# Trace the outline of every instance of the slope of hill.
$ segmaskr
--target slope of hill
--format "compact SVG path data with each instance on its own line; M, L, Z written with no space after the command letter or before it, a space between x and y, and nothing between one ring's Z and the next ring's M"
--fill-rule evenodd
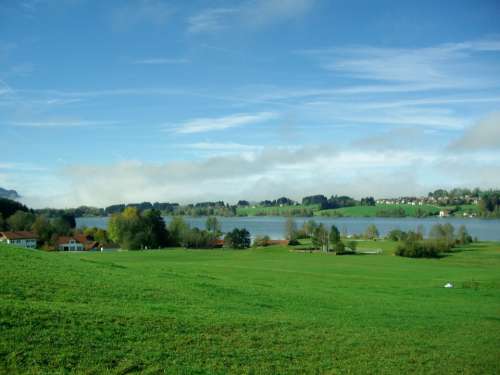
M394 374L409 373L432 374L487 374L500 373L499 317L500 299L500 243L478 243L440 260L410 259L391 256L395 243L379 241L359 243L362 248L384 248L384 256L332 256L323 254L293 253L282 247L237 251L224 250L198 251L176 250L102 253L47 253L0 246L0 373L132 373L136 372L157 373L165 369L169 373L321 373ZM452 282L456 288L443 289L446 282Z
M21 197L17 192L16 190L8 190L1 187L0 188L0 198L12 199L13 200L21 198Z

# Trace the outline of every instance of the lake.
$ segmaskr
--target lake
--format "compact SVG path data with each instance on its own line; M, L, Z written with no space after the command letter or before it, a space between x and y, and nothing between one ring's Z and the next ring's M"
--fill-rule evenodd
M471 235L485 241L500 241L500 219L488 220L473 218L441 218L437 217L429 218L344 218L314 217L316 223L322 223L327 226L336 225L342 234L356 234L363 233L369 224L376 224L381 236L386 235L391 229L416 230L418 226L422 226L427 235L435 223L451 223L457 230L460 225L465 225ZM284 225L287 218L276 216L254 216L250 217L218 217L223 233L236 228L245 228L251 233L252 237L259 235L268 235L273 239L282 239L284 235ZM76 219L78 227L97 227L106 229L109 217L83 217ZM205 228L206 217L184 217L185 221L194 227ZM302 217L293 217L298 226L302 226L303 223L312 218ZM170 222L171 217L164 217L166 223Z

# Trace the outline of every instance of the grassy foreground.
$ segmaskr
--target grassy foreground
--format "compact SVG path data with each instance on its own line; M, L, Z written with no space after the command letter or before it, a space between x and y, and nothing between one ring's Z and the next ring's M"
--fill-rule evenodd
M216 250L208 251L167 250L161 251L101 253L46 253L0 246L0 373L135 373L260 373L453 374L500 374L500 243L478 243L442 259L408 259L392 256L393 242L361 242L361 248L384 248L384 256L338 256L293 252L281 247L241 251ZM448 280L456 285L452 290L442 287Z

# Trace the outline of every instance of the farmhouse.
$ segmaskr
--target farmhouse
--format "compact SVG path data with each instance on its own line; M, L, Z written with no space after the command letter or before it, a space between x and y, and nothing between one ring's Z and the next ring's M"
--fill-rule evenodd
M0 242L2 242L26 248L35 249L37 245L37 237L35 233L30 231L6 231L4 232L0 232Z
M441 210L439 213L439 217L446 217L450 216L449 213L449 211L447 210Z
M222 248L224 245L224 240L222 239L215 239L213 242L213 247L216 248Z
M57 239L57 246L58 250L63 251L86 251L94 249L98 247L98 243L94 241L88 237L84 235L76 235L74 236L62 236Z

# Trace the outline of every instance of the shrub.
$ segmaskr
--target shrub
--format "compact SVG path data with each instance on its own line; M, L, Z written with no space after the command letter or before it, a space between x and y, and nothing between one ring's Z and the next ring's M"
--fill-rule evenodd
M444 252L447 247L445 242L429 241L406 241L402 244L398 245L395 254L399 256L415 258L435 258L439 257L440 253Z
M226 247L237 249L242 249L250 247L251 240L250 239L250 233L244 228L240 229L235 227L231 232L227 233L224 238L224 243Z
M186 230L182 233L181 242L184 247L189 248L212 248L214 245L214 239L216 238L214 234L206 230L201 230L197 228L191 228L193 229Z
M355 241L350 241L347 243L347 247L353 252L355 252L357 248L357 242Z
M266 235L264 236L256 236L255 240L254 238L253 246L256 247L265 247L270 245L270 237Z

